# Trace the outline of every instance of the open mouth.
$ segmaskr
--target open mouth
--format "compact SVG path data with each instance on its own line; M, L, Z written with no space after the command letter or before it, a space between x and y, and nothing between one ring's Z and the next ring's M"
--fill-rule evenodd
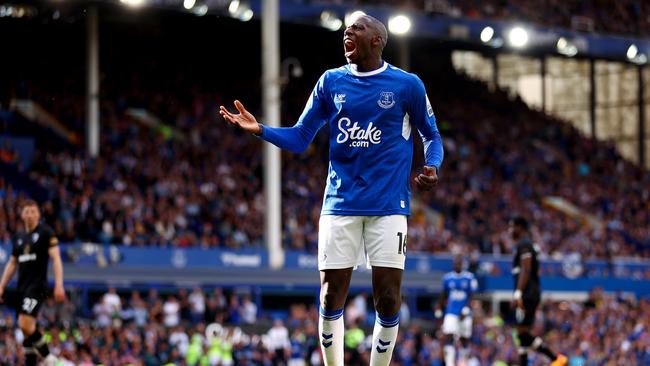
M348 58L355 52L356 48L356 44L350 39L345 39L344 41L344 45L345 57Z

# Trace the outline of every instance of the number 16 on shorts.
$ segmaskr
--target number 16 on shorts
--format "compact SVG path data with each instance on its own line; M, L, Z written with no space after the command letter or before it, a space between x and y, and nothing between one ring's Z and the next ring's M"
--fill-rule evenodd
M397 253L406 255L407 236L403 232L399 232L397 233L398 241L398 249Z
M377 266L404 269L405 259L407 251L407 218L403 215L387 215L389 216L369 217L364 224L364 235L363 239L369 262L372 267Z

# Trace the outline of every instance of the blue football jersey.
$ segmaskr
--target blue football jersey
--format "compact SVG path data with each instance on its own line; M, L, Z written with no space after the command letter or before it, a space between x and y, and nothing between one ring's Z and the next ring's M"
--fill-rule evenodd
M477 291L478 287L478 283L475 277L472 273L466 271L460 272L462 273L452 272L447 273L443 278L443 289L447 294L447 305L445 311L446 314L460 315L463 308L467 306L468 308L471 295Z
M426 165L439 169L443 159L443 148L434 113L421 80L416 76L384 62L381 68L368 72L358 72L353 64L327 71L322 75L314 88L299 120L292 128L271 128L263 125L261 137L279 147L296 152L305 150L320 128L326 124L330 127L330 151L328 175L321 214L327 215L345 215L378 216L397 214L409 215L410 192L409 180L413 151L411 132L413 126L418 130L424 144Z

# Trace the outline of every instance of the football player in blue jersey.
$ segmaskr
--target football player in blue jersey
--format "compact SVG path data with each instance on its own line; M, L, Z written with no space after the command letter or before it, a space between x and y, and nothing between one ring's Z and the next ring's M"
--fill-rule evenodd
M453 267L453 271L446 274L443 278L443 291L440 300L440 306L435 315L439 318L444 312L444 317L442 329L445 339L444 354L445 366L456 366L456 350L454 344L459 338L462 346L459 353L460 364L465 364L469 355L469 342L472 331L471 297L478 289L478 283L475 277L471 272L463 271L463 258L460 254L454 257Z
M347 65L326 71L317 82L297 123L293 127L274 128L263 125L236 100L234 104L239 113L232 113L221 105L220 113L227 121L281 148L296 152L304 151L322 126L330 124L330 150L328 174L319 224L318 256L321 284L319 331L321 347L326 365L344 366L344 324L342 316L353 268L365 261L372 267L373 298L377 316L374 330L370 366L389 365L398 331L402 276L405 262L410 195L409 181L413 151L412 125L418 130L424 146L426 164L414 182L423 190L431 190L438 182L438 172L443 159L443 147L433 111L422 82L417 76L390 65L381 58L387 42L386 27L374 17L363 15L344 30L343 45Z

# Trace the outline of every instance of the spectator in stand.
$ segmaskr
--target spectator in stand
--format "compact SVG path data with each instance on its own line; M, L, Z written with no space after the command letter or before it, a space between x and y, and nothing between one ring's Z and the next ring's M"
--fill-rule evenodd
M194 287L189 297L191 313L192 322L197 323L203 321L205 317L206 309L206 303L204 294L200 287Z
M281 319L275 319L273 326L267 333L268 339L268 349L273 353L272 360L274 365L286 365L289 353L290 355L291 344L288 331Z
M133 319L135 324L139 327L144 327L148 320L149 314L146 304L142 299L138 291L134 291L131 293L130 306L133 310Z
M177 326L173 328L169 337L169 344L178 350L181 356L186 356L190 344L190 340L188 336L183 327Z
M368 309L367 303L368 295L366 292L361 292L352 299L351 303L347 307L345 317L347 324L345 325L349 326L353 324L366 324Z
M96 303L93 307L93 313L95 317L95 321L98 327L102 328L111 326L112 322L112 315L111 308L107 305L103 299Z
M122 304L120 297L116 292L116 289L113 287L109 287L108 291L102 296L102 300L104 304L108 307L108 311L112 314L115 314L120 312Z
M7 164L12 165L18 164L19 160L19 156L17 151L13 147L9 141L5 141L3 145L0 149L0 162Z
M172 328L178 326L180 323L180 305L178 301L174 295L168 295L167 299L163 305L163 311L164 319L163 323L165 327Z
M240 314L241 312L241 319L243 324L254 324L257 320L257 305L251 301L250 295L246 294L242 298Z

